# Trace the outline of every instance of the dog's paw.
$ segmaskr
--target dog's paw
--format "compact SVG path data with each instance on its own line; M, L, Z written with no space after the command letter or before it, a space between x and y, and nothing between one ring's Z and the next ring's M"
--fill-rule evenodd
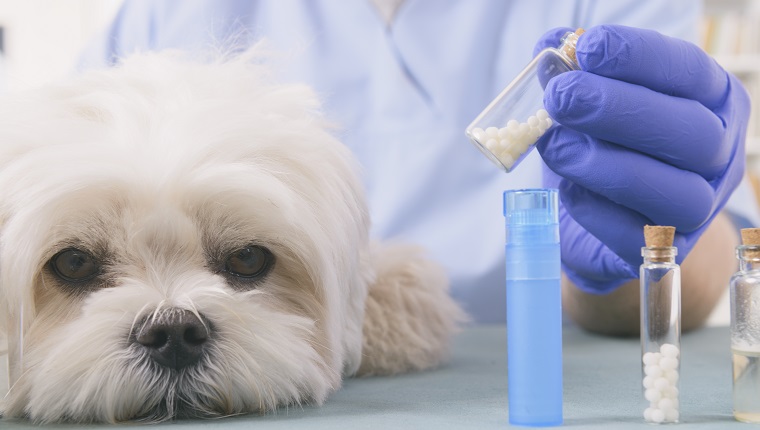
M372 257L376 275L374 282L370 285L363 328L362 362L356 375L386 375L427 369L439 365L447 356L451 337L460 325L467 320L466 315L448 294L448 279L443 268L425 257L420 249L413 246L395 244L383 246L375 246Z

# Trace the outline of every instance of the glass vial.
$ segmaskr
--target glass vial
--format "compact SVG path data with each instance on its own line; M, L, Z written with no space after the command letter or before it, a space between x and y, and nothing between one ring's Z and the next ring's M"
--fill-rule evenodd
M537 140L554 124L543 105L544 87L551 78L565 72L579 69L575 54L576 41L584 29L579 29L574 33L568 32L562 39L559 48L547 48L540 52L503 91L480 113L467 128L465 132L469 139L491 160L507 172L512 171L533 149Z
M739 261L739 271L730 279L731 330L731 346L733 366L733 412L736 420L753 423L760 423L760 229L743 229L742 233L743 245L737 247L736 254Z
M678 251L672 244L675 229L671 227L646 227L670 237L658 243L651 244L647 239L647 246L642 249L643 263L640 268L640 285L641 323L640 328L642 357L643 415L648 423L675 423L679 421L680 413L679 395L681 314L681 285L680 266L674 261Z
M509 422L515 425L538 426L553 426L562 424L562 328L560 274L560 252L558 210L558 191L553 189L508 190L504 194L504 211L507 235L506 246L507 327L508 345L508 390Z

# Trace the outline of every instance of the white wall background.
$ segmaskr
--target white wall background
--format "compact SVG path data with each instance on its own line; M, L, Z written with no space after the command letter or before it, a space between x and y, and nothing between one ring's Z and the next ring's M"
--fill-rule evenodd
M0 25L4 30L5 60L0 84L0 88L12 91L38 86L43 83L62 78L72 71L82 50L92 38L106 27L118 8L121 0L0 0Z

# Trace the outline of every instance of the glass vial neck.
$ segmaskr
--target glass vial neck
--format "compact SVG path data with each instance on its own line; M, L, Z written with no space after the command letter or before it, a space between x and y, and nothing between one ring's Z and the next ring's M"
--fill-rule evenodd
M579 28L574 32L568 32L561 38L560 43L558 50L571 61L577 64L576 51L576 46L579 36L585 32L585 29Z
M739 261L740 271L747 271L760 270L760 245L741 245L736 247L736 255Z
M641 254L644 260L644 264L651 263L675 263L675 258L677 254L677 247L643 247L641 250Z

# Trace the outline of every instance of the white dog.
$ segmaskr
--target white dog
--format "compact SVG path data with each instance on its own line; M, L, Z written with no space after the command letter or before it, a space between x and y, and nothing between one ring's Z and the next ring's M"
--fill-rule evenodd
M0 286L4 328L9 335L12 386L4 404L6 417L26 417L38 423L65 421L84 422L156 421L184 417L214 417L271 410L282 405L322 401L341 385L342 376L396 373L429 368L440 363L462 312L448 296L445 273L413 247L398 245L369 246L368 213L355 162L350 152L327 131L315 96L307 87L274 84L253 50L236 57L207 62L186 61L179 53L143 54L124 61L119 68L88 73L71 81L16 96L4 96L0 103Z

